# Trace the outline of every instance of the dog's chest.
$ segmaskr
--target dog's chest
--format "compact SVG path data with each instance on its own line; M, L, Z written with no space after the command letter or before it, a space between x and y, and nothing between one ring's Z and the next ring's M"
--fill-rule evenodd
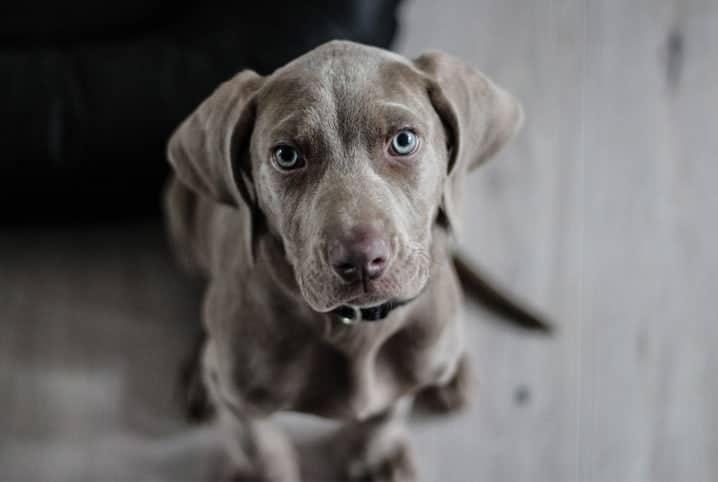
M392 331L378 326L357 325L346 327L337 327L340 331L324 339L309 341L305 348L284 359L282 364L275 364L263 382L251 392L242 390L252 403L262 402L252 395L260 392L265 400L290 401L289 405L281 408L335 418L360 419L386 408L403 395L413 392L419 387L439 383L445 379L453 368L458 349L447 349L447 342L457 337L452 333L455 328L451 325L444 326L443 330L428 329L419 323L412 323Z

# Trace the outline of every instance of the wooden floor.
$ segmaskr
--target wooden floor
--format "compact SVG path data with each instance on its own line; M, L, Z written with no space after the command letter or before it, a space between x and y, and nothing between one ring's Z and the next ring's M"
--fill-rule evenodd
M451 2L420 0L404 4L401 52L413 55L427 48L442 48L475 64L523 100L528 122L512 147L469 179L465 244L468 251L503 282L558 320L560 334L551 340L514 332L469 306L468 341L480 383L474 408L454 418L423 420L413 424L422 480L432 482L710 482L718 480L718 139L718 3L714 0L605 0L601 1L459 0ZM123 226L92 230L0 232L0 481L206 480L216 468L217 446L212 429L190 429L181 422L173 396L174 372L196 329L199 288L176 272L158 227Z

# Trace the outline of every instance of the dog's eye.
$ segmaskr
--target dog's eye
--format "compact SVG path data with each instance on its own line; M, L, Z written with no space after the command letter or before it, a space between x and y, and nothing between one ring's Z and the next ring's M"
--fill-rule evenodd
M404 129L395 134L391 141L390 146L391 154L397 156L407 156L412 154L417 150L419 142L415 133L408 129Z
M304 165L304 161L297 149L287 145L279 145L274 148L273 155L274 162L280 169L289 170L298 169Z

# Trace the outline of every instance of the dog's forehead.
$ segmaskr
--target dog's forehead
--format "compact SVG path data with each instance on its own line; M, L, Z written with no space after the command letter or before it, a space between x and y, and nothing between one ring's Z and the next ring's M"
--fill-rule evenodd
M390 75L390 70L404 70L410 69L410 62L400 55L386 50L346 41L332 41L306 53L276 71L269 79L278 81L296 78L312 81L322 86L329 84L337 85L342 83L356 87L355 83L361 83L367 80L378 81L389 83L398 80Z
M269 76L259 96L259 104L279 118L295 113L303 113L305 122L314 119L319 122L335 117L359 118L368 114L377 102L395 103L406 106L417 103L417 87L423 84L423 78L407 59L391 52L344 41L335 41L324 45L298 58Z

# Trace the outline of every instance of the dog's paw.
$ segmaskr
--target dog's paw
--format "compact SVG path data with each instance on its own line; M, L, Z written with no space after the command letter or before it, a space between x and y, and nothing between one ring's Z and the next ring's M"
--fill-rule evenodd
M391 449L375 455L367 453L357 458L350 458L347 462L346 471L344 480L351 482L412 482L416 480L416 471L412 451L408 441L400 440Z
M299 480L295 478L289 478L273 474L269 474L263 471L242 470L240 471L236 470L221 478L221 482L299 482Z
M274 460L259 461L258 463L247 463L240 466L230 463L223 468L220 475L216 476L213 480L217 482L300 482L298 467L293 461L289 461L279 457Z
M436 413L450 413L460 411L468 406L471 397L471 393L474 385L471 376L467 358L464 354L459 362L455 374L447 384L428 387L418 393L415 402L418 408Z
M239 471L236 470L231 472L220 478L217 482L274 482L269 478L266 475L259 472L249 470L245 470Z
M247 423L233 432L236 436L227 446L225 465L222 471L221 482L301 482L299 461L294 447L285 434L270 422L264 420Z

